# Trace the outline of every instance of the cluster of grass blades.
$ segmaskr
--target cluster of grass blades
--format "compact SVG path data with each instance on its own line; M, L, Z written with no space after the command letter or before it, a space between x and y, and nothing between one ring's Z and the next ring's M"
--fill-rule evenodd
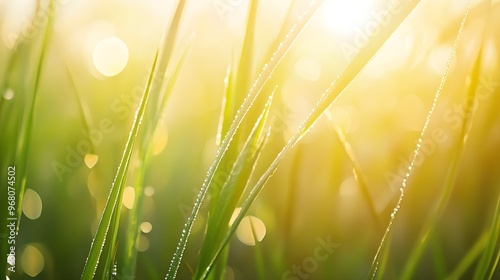
M170 263L165 263L166 279L172 280L177 278L194 224L207 197L210 196L210 205L202 243L192 275L192 279L223 279L228 261L230 241L264 187L287 155L342 96L347 88L418 5L421 0L391 1L386 11L394 16L377 34L372 34L351 61L332 81L304 120L267 166L261 166L261 158L273 132L273 100L280 85L274 85L273 74L322 4L323 0L312 0L302 15L295 22L289 13L284 22L294 22L288 31L285 23L271 46L267 60L260 65L255 65L254 40L260 0L249 1L244 40L237 59L228 68L217 136L218 149L182 231ZM147 184L153 156L152 142L160 131L165 111L189 49L182 49L179 61L171 62L186 4L186 0L179 0L170 23L156 51L144 91L133 120L114 179L81 275L81 279L127 279L136 277L136 264L138 259L137 244L144 200L144 188ZM402 183L398 200L386 227L375 206L366 176L346 135L332 118L333 129L346 155L377 234L382 238L374 255L368 278L383 279L396 272L390 262L392 226L402 205L404 195L414 168L414 163L448 77L473 1L469 0L451 50L442 76L413 153L413 157ZM440 249L433 234L453 191L475 114L471 100L475 100L482 69L485 42L481 41L471 72L465 100L465 115L441 193L437 198L436 207L424 224L417 238L417 243L409 252L398 279L413 279L426 248L432 246L435 251ZM14 153L6 158L19 159L19 185L17 203L18 228L21 215L21 207L27 179L27 165L37 99L53 22L53 15L49 13L41 39L41 46L36 64L33 86L26 100L27 111L20 110L17 119L20 123L19 140ZM450 279L459 279L475 264L474 279L492 279L500 258L498 247L500 231L500 195L493 214L491 225L484 231L452 272L441 270L439 276L446 275ZM125 187L130 177L135 191L134 203L125 222L121 216L122 199ZM69 66L67 72L77 100L84 127L90 131L90 118ZM264 258L253 222L249 219L252 233L256 242L256 276L265 280ZM291 223L292 209L287 209L287 225ZM0 91L8 88L9 76L7 75ZM2 242L0 253L7 255L7 246ZM120 228L125 228L123 241L118 239ZM4 119L4 104L0 102L0 117ZM483 1L484 7L491 7L494 1ZM6 214L2 212L0 226L4 226ZM54 0L50 0L47 9L53 11ZM6 272L6 263L1 261L0 270ZM294 193L292 189L289 206L293 205ZM16 63L8 62L9 73ZM252 68L263 69L258 73L252 73ZM436 263L440 262L439 253L435 253ZM41 9L41 1L37 1L37 10ZM131 167L133 161L138 163L135 168ZM229 165L229 175L224 174ZM15 52L10 61L15 61ZM489 23L485 19L485 30Z
M181 0L177 5L172 21L164 35L157 51L155 57L142 98L136 112L123 155L121 160L102 215L82 274L82 279L93 279L105 247L107 253L104 259L104 265L102 274L104 279L118 276L116 258L118 234L123 193L134 147L139 141L139 169L135 176L134 184L137 195L134 201L134 209L129 218L127 236L125 243L123 257L119 259L123 262L123 266L120 270L120 277L134 277L137 254L135 247L139 228L138 221L141 217L143 188L152 154L151 146L148 145L157 132L163 111L165 110L169 94L172 89L172 83L179 71L180 61L171 78L164 81L167 70L174 48L177 34L185 5L185 1ZM148 122L141 135L138 134L145 116L151 117L147 119L156 121ZM157 107L146 107L151 96L153 104L157 103Z
M208 275L213 264L234 233L239 224L261 190L275 171L287 152L297 144L300 140L313 126L317 121L370 60L395 30L420 1L409 1L404 7L403 12L397 13L395 19L377 36L373 36L359 52L356 56L333 82L325 92L316 106L300 127L299 131L293 135L271 164L261 176L257 182L250 190L246 198L242 199L241 210L227 231L219 233L224 235L223 241L218 247L210 264L202 268L203 274L196 274L196 278L205 279ZM244 112L240 115L237 114L220 147L217 155L194 205L193 210L184 229L175 254L170 266L166 279L175 279L189 235L204 198L220 163L241 122L249 110L254 100L278 63L286 53L282 48L289 48L307 22L319 5L319 1L310 4L310 10L306 11L297 25L293 27L278 50L271 58L254 84L238 112ZM394 5L390 5L388 11L393 13ZM268 67L273 70L268 71Z
M55 1L51 0L45 3L37 0L35 13L29 24L32 30L37 30L39 34L29 34L30 36L19 35L14 43L13 50L8 60L5 75L0 90L1 94L10 89L11 91L12 74L17 71L16 66L21 63L26 63L26 61L20 61L22 55L28 56L34 46L33 41L40 40L40 46L35 49L36 57L36 62L32 64L35 69L30 69L33 73L32 82L18 89L21 97L19 101L12 106L17 106L17 111L11 107L7 109L2 98L0 102L0 108L2 113L0 116L2 125L10 122L15 124L15 133L16 137L14 142L5 142L2 145L6 154L3 158L2 166L2 170L7 170L7 165L14 165L17 171L16 178L16 204L16 236L19 230L22 214L23 199L27 183L28 165L28 160L32 135L34 119L38 97L41 85L43 72L46 59L46 53L50 43L53 23ZM0 224L3 228L7 228L7 197L2 194L2 201L1 220ZM0 253L4 256L8 255L9 248L6 235L1 238ZM42 9L48 11L44 18L44 27L35 26L35 19L39 14ZM0 278L6 276L12 272L7 270L6 262L2 261L0 264ZM7 135L8 127L2 127L2 131ZM4 111L10 111L11 109L14 113L3 115ZM41 27L39 30L33 27Z

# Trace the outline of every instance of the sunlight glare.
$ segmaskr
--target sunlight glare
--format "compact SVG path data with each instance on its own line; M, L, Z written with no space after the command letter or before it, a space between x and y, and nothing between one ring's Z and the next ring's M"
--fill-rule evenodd
M44 258L41 252L33 245L26 246L21 255L21 265L24 272L31 277L35 277L41 273L45 266Z
M3 94L3 98L6 100L11 100L14 96L14 91L11 89L9 88L5 90Z
M93 61L96 68L101 74L107 77L111 77L119 74L124 69L128 62L129 57L128 48L126 44L120 39L116 37L107 37L100 41L95 47L93 51Z
M266 229L265 225L262 220L254 216L245 216L241 221L236 231L236 235L239 240L244 244L250 246L255 246L257 242L255 241L261 242L264 238L266 234Z
M94 167L98 160L98 155L89 153L87 153L84 158L84 161L86 165L89 169L92 169Z
M140 235L137 237L136 248L139 252L144 252L148 250L150 245L150 241L149 240L146 236L142 235Z
M128 186L124 189L122 201L123 204L126 208L131 209L134 207L135 195L135 191L133 187L129 186Z
M151 232L152 228L152 224L149 222L142 222L140 226L140 228L143 233L147 233Z
M324 24L336 32L343 34L348 34L354 32L356 27L359 27L370 18L370 11L373 9L373 0L353 0L349 1L339 0L327 0L324 4L322 17Z
M35 220L39 218L42 212L42 207L43 207L41 198L37 192L29 188L25 191L22 207L22 211L25 216L31 220Z

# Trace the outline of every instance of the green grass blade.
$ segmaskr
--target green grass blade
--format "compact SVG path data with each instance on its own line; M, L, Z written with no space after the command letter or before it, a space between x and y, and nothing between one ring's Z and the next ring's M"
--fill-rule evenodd
M158 56L158 51L157 51L149 77L148 82L134 119L117 172L113 183L100 221L85 264L81 279L93 279L101 254L103 248L106 241L106 237L113 220L114 212L119 212L120 204L117 203L121 200L124 185L133 149L137 136L145 111L149 96L152 81L156 68Z
M449 280L458 279L462 279L463 274L468 270L484 249L489 235L489 231L485 230L461 260L459 263L446 279L451 279Z
M457 178L458 172L473 118L474 114L472 103L467 101L475 99L479 79L481 64L481 47L477 56L472 72L472 82L468 89L465 105L465 116L460 133L458 145L451 161L440 198L436 210L430 216L423 227L416 244L411 253L409 258L404 267L401 279L411 279L421 257L425 250L435 228L447 205ZM471 1L469 1L461 26L458 32L452 52L450 54L450 62L456 50L469 10Z
M256 267L257 273L257 279L261 280L265 280L266 278L265 268L264 263L264 255L262 251L262 246L261 246L259 241L258 240L258 235L255 229L254 223L252 218L249 218L249 221L253 237L255 241L254 252L255 250L255 261L257 268Z
M226 92L223 101L223 110L221 114L219 138L219 145L221 136L226 135L235 116L239 107L243 102L244 94L240 93L248 92L249 82L252 76L253 55L255 28L257 15L258 1L251 1L249 5L245 34L241 51L239 56L238 63L234 71L229 67L227 77L235 80L226 81ZM229 146L225 156L221 163L222 165L227 164L236 158L239 146L247 133L247 128L246 123L242 123L239 132L235 134L232 141L234 144ZM216 207L221 185L216 184L211 185L211 208ZM215 176L221 175L217 169Z
M441 94L444 85L448 76L449 70L459 41L467 18L470 7L470 0L467 5L467 8L456 37L446 65L437 91L434 97L433 102L429 111L417 142L416 148L414 150L412 160L403 179L400 190L400 195L391 215L388 225L380 243L372 263L370 273L373 279L377 270L381 250L388 234L392 228L392 225L401 206L404 196L408 180L412 172L416 158L419 154L422 140L425 135L434 111L437 105L437 102Z
M353 148L347 140L345 134L339 126L333 123L333 128L345 152L349 159L349 161L353 170L354 177L357 182L364 200L367 205L370 214L374 224L378 232L383 232L382 224L376 210L375 205L369 191L368 185L366 177L361 168L359 161L357 160ZM329 118L331 118L329 114Z
M490 268L490 272L488 276L488 278L489 280L493 279L493 277L496 271L496 269L500 261L500 250L498 250L497 253L496 257L493 261L492 267Z
M384 277L389 261L388 263L390 253L391 241L391 236L389 236L387 241L385 245L384 246L380 264L377 269L378 269L376 275L376 280L380 280L387 279L385 275Z
M219 121L217 133L216 138L216 145L220 145L223 137L227 132L227 127L230 125L229 121L231 113L231 106L234 102L232 100L233 85L234 71L230 64L226 71L226 75L224 81L224 93L222 101L221 109L221 113L219 117Z
M139 221L142 215L142 209L144 194L144 188L153 153L154 146L149 144L153 138L154 139L159 132L162 124L161 122L162 114L159 113L154 124L151 124L156 127L152 135L144 136L141 140L141 147L139 150L139 168L134 177L134 185L135 196L134 203L129 215L126 235L124 239L124 246L123 261L121 262L123 274L122 276L131 276L135 275L135 270L137 259L136 241L139 234ZM188 48L186 48L171 76L168 83L166 83L166 91L162 104L162 109L158 112L163 112L166 108L168 99L179 74L187 53Z
M431 246L432 252L432 260L434 267L434 277L437 279L444 279L446 275L447 271L446 261L438 237L434 235L431 242L432 242Z
M54 0L51 0L48 4L49 13L47 16L47 22L42 41L42 45L36 70L33 93L27 114L25 117L21 131L20 140L16 153L17 157L21 159L19 165L21 182L20 187L18 190L18 196L16 204L17 206L17 213L18 221L16 230L19 230L20 223L22 212L22 204L27 181L27 166L30 144L33 127L33 123L38 95L40 87L42 72L44 65L53 24L53 14Z
M92 123L90 115L90 111L87 104L84 101L76 85L76 82L68 64L66 62L65 64L66 72L68 76L69 80L77 101L80 114L82 118L82 123L87 133L90 133L90 128ZM93 153L95 149L94 144L91 140L90 147L90 152Z
M166 279L175 279L179 267L186 247L189 236L195 220L214 177L215 172L219 166L233 138L252 105L271 76L279 63L284 57L319 6L323 0L313 1L300 18L297 23L293 26L283 42L279 46L275 53L271 57L269 61L264 67L250 89L248 94L236 115L229 129L220 146L197 197L194 206L181 234L179 242L167 272Z
M237 204L246 187L251 176L263 146L264 130L264 126L267 120L272 99L270 98L263 111L257 120L242 150L238 156L228 177L222 188L218 203L213 207L208 221L206 235L203 242L197 267L194 276L195 279L202 279L206 278L211 270L217 256L214 255L215 250L221 242Z
M401 23L410 13L413 9L420 1L408 1L402 12L398 13L394 20L384 28L382 30L377 37L371 37L365 45L348 65L339 75L325 92L316 106L311 113L302 124L296 134L294 134L251 190L242 205L242 209L229 229L226 234L222 246L225 246L228 242L246 213L264 186L276 170L279 164L286 154L308 132L320 117L324 114L326 110L337 98L364 67ZM394 7L392 4L389 9L390 13ZM222 250L222 247L217 250Z
M236 74L236 80L234 85L234 89L233 96L235 99L233 105L233 109L235 112L239 105L243 102L242 97L245 96L239 93L244 92L248 92L250 80L252 76L252 70L254 54L253 50L254 48L254 42L256 22L258 5L259 1L255 0L254 1L250 1L250 5L248 14L244 40L239 60L238 67ZM229 121L236 114L231 114L231 118L229 119L225 118ZM230 123L226 122L226 127L229 128ZM227 133L228 128L224 131Z
M4 91L9 87L10 79L14 71L13 69L20 55L20 50L21 52L22 47L28 45L29 41L31 40L32 36L25 36L21 35L16 38L13 46L12 51L10 55L7 60L5 73L4 74L3 80L1 84L0 91L0 95L3 95ZM29 30L35 30L35 20L37 16L38 16L43 4L41 0L37 0L34 13L32 17L29 22ZM3 98L0 98L0 110L3 110L3 105L5 101Z
M179 1L175 10L173 18L160 43L160 51L158 54L158 64L157 68L154 72L151 84L150 96L152 97L151 103L156 105L148 109L148 118L145 119L143 133L140 134L138 153L138 168L134 177L134 186L135 195L132 209L129 213L126 233L123 242L123 253L120 254L120 277L134 277L136 268L137 258L136 242L139 235L139 223L142 216L142 207L144 195L144 188L150 165L153 154L153 146L151 142L159 132L163 123L163 115L166 110L168 101L189 49L189 45L184 49L170 76L167 79L167 71L176 42L177 36L185 5L185 0Z
M494 273L499 260L500 250L496 247L499 242L500 230L500 194L495 209L495 210L491 227L489 231L490 233L488 237L485 245L485 249L482 255L476 271L474 275L474 279L491 279ZM494 257L495 249L497 251L497 255L498 256Z
M294 137L290 140L295 144L313 127L316 122L337 97L344 92L345 89L351 82L371 60L377 52L398 27L407 17L420 1L418 0L409 0L401 7L399 1L392 1L387 10L387 14L392 14L393 18L387 25L380 28L380 32L375 36L371 34L366 43L355 56L334 80L322 96L315 108L303 123L301 129L301 133L298 137Z
M36 65L34 81L32 92L29 102L27 106L27 110L20 110L18 114L20 130L14 153L15 157L11 162L16 164L17 175L15 179L19 186L16 191L16 209L15 214L17 218L16 225L16 231L18 233L22 216L22 204L27 181L27 171L29 151L33 128L33 123L38 96L41 82L42 73L45 63L47 50L51 35L53 24L53 13L54 1L52 0L47 3L49 11L46 16L47 20L42 37L41 47ZM0 91L3 95L3 91L7 89L15 62L19 54L19 48L20 42L28 42L27 38L20 37L15 43L14 52L9 59L1 90ZM7 255L8 246L6 242L1 242L0 248L0 252L3 256ZM2 262L0 266L1 271L0 276L6 275L6 262ZM37 0L36 13L41 9L41 2ZM0 98L0 108L3 112L3 98ZM5 229L6 223L6 218L0 223ZM4 207L2 211L6 211L7 207ZM30 24L33 25L34 17Z

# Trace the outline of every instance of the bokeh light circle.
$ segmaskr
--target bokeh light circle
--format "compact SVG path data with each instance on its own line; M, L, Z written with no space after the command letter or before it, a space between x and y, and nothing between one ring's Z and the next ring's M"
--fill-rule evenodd
M93 53L93 62L95 67L99 73L107 77L115 76L122 72L126 66L128 62L129 56L128 48L126 44L120 39L113 36L105 38L98 42L94 48Z

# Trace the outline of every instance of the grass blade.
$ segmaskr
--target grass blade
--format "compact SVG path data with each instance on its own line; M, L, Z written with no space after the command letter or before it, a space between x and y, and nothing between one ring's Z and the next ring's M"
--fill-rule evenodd
M253 54L255 28L257 15L258 1L251 1L248 13L244 40L239 59L237 68L234 72L231 68L228 68L225 84L225 96L224 96L218 135L218 144L220 144L220 139L222 135L226 135L235 116L237 112L238 106L242 105L244 95L240 93L248 91L250 77L252 76ZM239 133L236 133L232 141L234 144L229 147L225 157L221 163L228 163L236 158L240 142L240 139L244 139L244 134L243 130L247 129L246 124L242 123ZM221 186L215 184L211 186L211 203L212 207L216 206ZM215 176L219 175L216 170Z
M470 268L473 263L479 256L484 249L490 232L486 229L476 241L453 271L449 275L446 279L461 279L463 274Z
M119 203L121 200L126 177L134 145L136 141L138 132L144 115L149 96L152 81L156 68L158 56L158 52L157 50L146 88L135 115L134 121L131 128L120 163L105 206L96 234L91 246L84 268L81 279L93 279L101 254L103 248L105 244L107 235L113 219L115 212L119 212Z
M8 58L6 65L6 69L2 83L2 85L0 88L0 93L3 94L5 90L9 88L10 79L14 71L13 69L15 65L18 58L19 58L22 47L28 45L32 37L33 36L25 36L21 35L16 38L12 48L12 52ZM34 13L29 23L29 30L35 30L35 19L39 14L43 5L41 0L37 0ZM5 100L2 98L0 98L0 110L2 110Z
M381 251L383 247L388 234L392 228L392 225L401 206L404 196L408 180L411 174L416 159L419 154L422 141L425 135L434 111L437 105L437 102L441 94L444 85L447 78L456 49L470 8L470 0L467 5L467 9L463 18L457 35L451 51L443 74L437 91L434 97L433 102L427 116L422 130L419 137L416 148L414 150L412 160L409 166L400 188L400 195L396 204L391 214L390 220L373 260L370 273L374 279L376 273Z
M234 232L255 199L264 186L277 169L278 165L287 153L309 131L320 117L325 113L326 109L330 106L371 59L380 48L401 23L410 13L420 1L408 1L402 12L398 13L394 20L383 29L377 37L371 37L365 45L348 65L339 75L325 92L316 106L311 113L302 124L296 134L293 135L258 181L254 186L243 203L239 214L227 232L222 246L226 246ZM390 13L394 8L393 3L388 10ZM217 250L222 250L222 247Z
M42 37L41 47L36 64L34 82L32 92L30 88L31 95L26 106L28 110L20 109L16 117L18 118L20 130L18 136L18 141L14 145L16 150L12 153L9 148L6 158L10 158L9 154L14 154L14 159L10 159L12 163L17 162L16 167L17 173L16 178L16 182L20 182L19 187L16 191L16 204L17 208L15 214L17 218L16 223L16 234L18 233L22 216L22 204L27 182L27 165L32 135L34 117L41 81L42 71L44 67L47 50L51 36L53 24L53 14L54 0L51 0L47 3L49 11L46 15L47 20ZM28 38L17 37L12 55L9 57L3 83L0 89L1 95L7 90L16 60L19 56L21 43L25 43L29 42ZM0 252L3 256L8 255L7 235L1 237ZM7 276L7 271L6 262L0 263L0 277ZM7 213L3 211L7 210L7 198L5 198L5 204L2 211L1 217L6 217ZM37 1L35 12L36 13L41 9L42 1ZM1 226L6 229L7 219L2 219ZM4 111L3 106L4 98L0 98L0 110ZM37 13L29 24L33 26ZM1 169L6 171L6 168Z
M18 221L16 230L19 230L20 221L22 213L22 205L27 179L27 165L32 131L36 105L41 82L42 70L43 69L53 24L53 16L54 0L51 0L48 4L49 13L47 16L47 22L42 41L42 45L36 70L33 93L29 107L28 112L23 121L23 125L21 130L20 141L16 151L17 158L20 158L20 170L21 184L18 192L17 205L18 205L17 212Z
M467 93L467 98L465 105L465 116L460 133L460 137L456 151L453 155L448 171L441 196L436 209L426 222L419 236L418 241L411 253L408 261L407 261L403 270L402 279L409 279L411 278L422 255L441 216L447 205L455 184L462 157L472 122L474 113L472 104L467 100L475 100L481 65L482 52L481 47L477 56L472 72L472 81ZM470 8L470 0L469 2L464 17L456 38L454 46L450 55L450 61L456 50L458 42Z
M124 239L124 247L123 258L121 264L123 267L123 277L135 275L135 270L137 259L137 255L136 244L139 233L139 222L142 216L142 208L144 197L144 188L151 160L153 156L154 145L149 144L160 132L162 124L162 114L166 109L168 99L179 74L189 48L186 48L178 62L168 82L167 82L161 109L157 114L155 120L151 126L156 127L152 134L144 133L141 139L141 144L138 153L139 163L137 172L134 176L134 185L135 195L133 207L129 214L127 229L125 238Z
M263 138L265 138L264 127L267 120L272 99L270 98L263 111L257 120L242 150L238 156L228 177L222 188L218 202L211 210L207 226L206 235L203 242L197 267L194 276L195 279L205 279L209 274L215 261L219 257L213 254L222 240L223 234L227 229L229 223L237 204L245 189L252 174L264 143Z
M229 147L229 146L242 122L254 102L280 62L289 50L314 13L322 2L322 0L318 0L311 3L297 23L293 26L283 42L279 46L275 53L271 57L269 61L264 67L251 87L247 96L243 102L220 146L197 197L195 201L194 206L181 234L179 242L167 272L166 279L175 279L179 267L186 247L189 236L195 220L214 177L214 175Z
M489 232L490 232L485 245L485 250L484 250L476 271L474 275L474 279L490 279L492 278L499 260L500 250L496 247L499 242L500 230L500 194L495 209L492 223ZM498 256L494 257L495 250L497 250L497 255Z
M345 134L339 126L335 124L332 124L333 130L335 131L338 138L344 150L350 161L349 161L353 170L354 177L361 191L363 197L368 207L369 212L373 221L378 232L382 232L382 224L377 214L375 206L368 189L368 186L366 177L362 171L361 166L356 158L355 154L350 144L347 140ZM331 120L331 116L329 113L328 116Z

